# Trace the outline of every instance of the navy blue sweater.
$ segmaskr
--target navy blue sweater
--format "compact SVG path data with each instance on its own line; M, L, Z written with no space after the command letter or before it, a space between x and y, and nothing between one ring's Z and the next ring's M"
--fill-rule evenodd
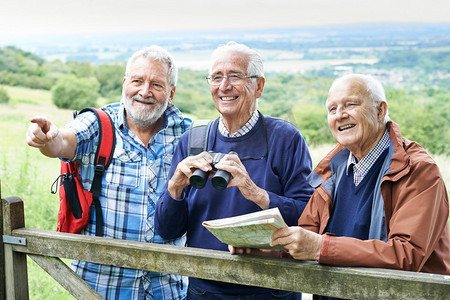
M329 221L325 231L332 233L337 236L344 236L357 238L366 241L369 237L369 232L374 191L378 187L376 186L377 178L382 166L388 151L386 150L380 156L363 179L358 186L354 186L353 173L353 167L350 167L348 174L343 176L339 184L336 199L333 205L333 210Z
M270 208L278 207L286 223L290 226L297 225L297 221L314 189L306 182L306 176L311 172L312 162L305 142L297 128L290 123L279 119L260 115L258 122L250 132L240 137L229 138L221 135L217 130L218 119L214 121L208 140L208 150L225 153L236 151L241 159L246 156L257 158L264 156L267 139L268 155L264 159L242 161L251 178L257 186L266 190L270 198ZM221 191L214 189L209 179L204 189L197 189L190 186L185 187L185 200L174 200L167 191L167 187L157 203L155 218L155 228L164 239L173 239L187 233L187 246L209 249L228 251L227 245L222 243L201 225L203 221L240 215L261 210L257 205L243 197L238 188L231 187ZM235 285L199 279L191 278L189 283L211 292L216 292L238 294L252 294L259 293L265 289L254 287ZM177 164L187 156L188 133L185 133L180 139L174 154L169 178L171 178L176 168ZM263 118L266 124L267 138L265 132L263 124Z

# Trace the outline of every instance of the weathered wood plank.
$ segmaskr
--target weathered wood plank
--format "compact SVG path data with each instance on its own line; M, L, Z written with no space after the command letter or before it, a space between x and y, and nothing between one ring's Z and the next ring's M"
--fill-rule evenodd
M4 244L5 266L5 283L6 299L29 299L27 269L27 263L26 254L13 251L13 246L9 244ZM12 230L23 227L25 226L23 204L22 200L17 197L8 197L2 199L3 223L3 235L11 235Z
M450 276L370 268L342 268L325 266L310 262L301 262L287 259L269 258L250 256L232 256L227 252L153 244L85 236L22 228L13 231L13 235L27 238L27 247L13 245L13 250L31 254L43 254L51 256L83 260L132 268L137 268L235 283L251 285L344 298L359 299L450 299Z
M6 299L5 278L5 264L4 247L3 240L4 239L0 238L0 299ZM0 232L3 236L3 199L1 196L1 179L0 181Z
M39 255L29 254L29 257L34 261L51 276L63 287L73 296L77 299L83 300L87 300L104 299L96 291L83 280L62 261L58 258L54 257L48 257Z

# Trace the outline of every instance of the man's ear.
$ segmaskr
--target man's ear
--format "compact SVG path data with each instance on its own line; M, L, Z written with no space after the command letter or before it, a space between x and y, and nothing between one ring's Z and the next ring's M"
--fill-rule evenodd
M257 99L260 98L263 93L265 83L265 79L264 77L261 77L257 78L257 89L255 94Z
M173 100L176 88L176 86L173 86L170 91L169 99L168 104L171 105Z
M377 117L379 122L383 122L384 119L387 113L387 103L383 101L378 105L377 110Z

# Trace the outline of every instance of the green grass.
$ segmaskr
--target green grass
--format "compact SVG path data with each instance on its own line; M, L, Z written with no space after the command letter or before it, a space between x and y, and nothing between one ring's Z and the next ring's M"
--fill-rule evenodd
M0 169L1 197L18 196L24 201L26 227L47 230L56 230L56 219L59 206L59 197L50 193L51 184L59 174L59 160L48 158L42 155L39 150L28 146L25 140L25 134L30 122L30 118L35 115L41 115L46 116L58 126L62 126L72 119L72 111L58 109L52 104L50 92L42 90L33 90L22 88L4 86L11 97L11 102L7 104L0 104ZM32 261L28 258L28 271L30 299L75 299L67 292L49 275ZM450 158L443 156L434 156L443 173L447 187L450 187ZM332 149L333 145L322 145L310 149L314 165Z
M36 114L45 115L53 119L58 126L63 124L71 119L71 112L57 109L51 102L49 91L32 90L13 87L6 87L12 99L11 103L7 105L0 105L0 165L1 197L18 196L24 201L26 227L47 230L56 230L56 218L59 206L59 196L50 194L50 186L59 173L59 160L45 157L36 149L30 147L26 144L25 133L30 123L29 119ZM28 271L30 299L75 299L67 291L58 284L55 280L28 257Z

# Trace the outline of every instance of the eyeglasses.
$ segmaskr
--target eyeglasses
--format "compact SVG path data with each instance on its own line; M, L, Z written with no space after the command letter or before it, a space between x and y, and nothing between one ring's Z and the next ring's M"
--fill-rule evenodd
M226 78L231 85L238 85L242 83L244 79L249 78L258 78L261 76L255 75L251 75L233 74L229 74L225 76L224 76L220 74L215 74L217 75L211 75L206 77L207 80L209 84L213 86L217 86L221 84L224 78Z

